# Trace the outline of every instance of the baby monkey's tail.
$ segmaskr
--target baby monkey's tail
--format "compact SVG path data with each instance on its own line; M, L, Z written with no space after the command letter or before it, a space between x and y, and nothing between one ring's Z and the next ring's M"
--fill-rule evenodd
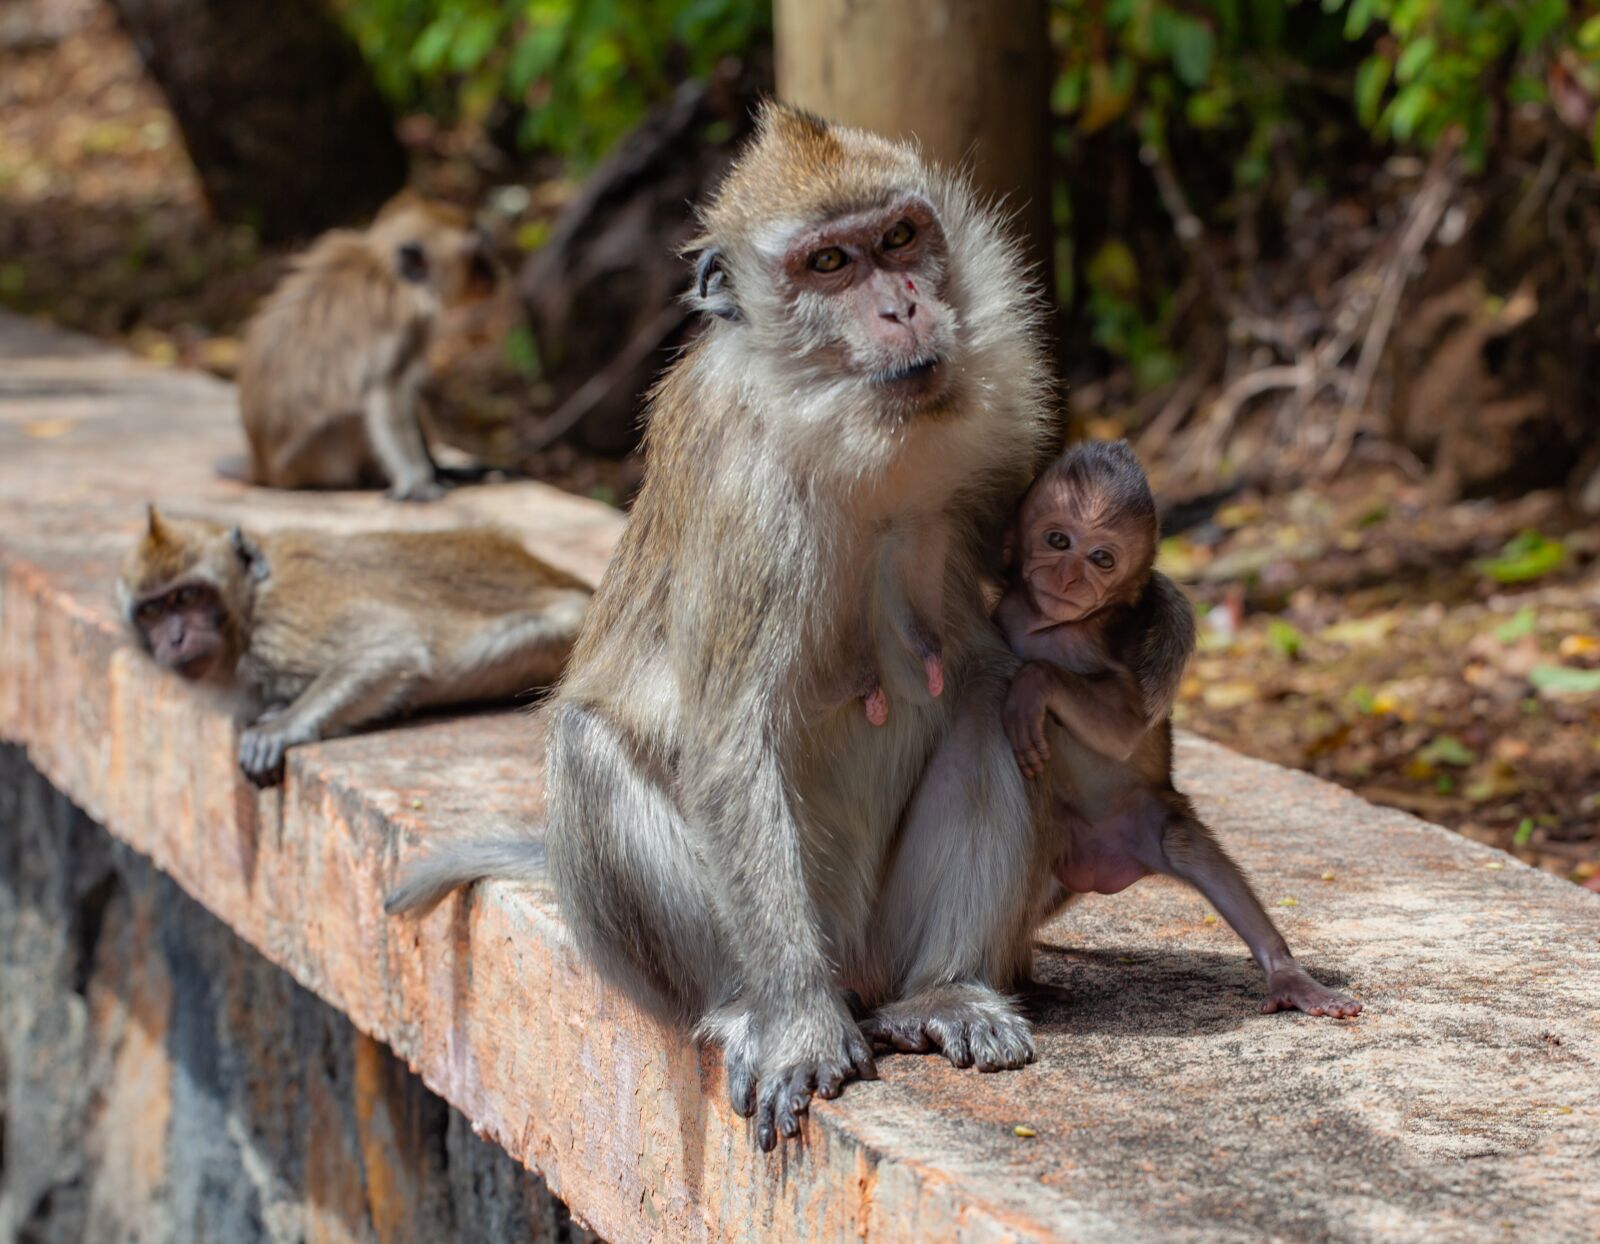
M546 849L543 841L524 835L466 840L436 844L404 866L398 885L385 897L384 910L390 916L430 910L456 889L482 879L537 882L544 879L547 872Z

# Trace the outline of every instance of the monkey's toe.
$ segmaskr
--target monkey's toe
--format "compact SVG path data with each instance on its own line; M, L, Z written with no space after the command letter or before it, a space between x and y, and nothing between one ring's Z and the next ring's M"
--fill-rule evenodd
M403 485L396 485L387 490L385 495L392 500L404 502L423 503L435 501L443 497L446 491L445 487L436 480L429 479Z
M278 784L282 779L286 747L282 738L275 733L251 728L242 733L239 748L239 762L242 770L252 783L263 789Z

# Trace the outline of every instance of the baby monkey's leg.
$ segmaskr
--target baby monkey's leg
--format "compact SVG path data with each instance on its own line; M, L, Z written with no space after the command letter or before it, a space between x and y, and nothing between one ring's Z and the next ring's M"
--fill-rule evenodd
M1265 1013L1295 1008L1313 1016L1351 1017L1363 1009L1356 999L1319 983L1300 966L1241 870L1199 818L1186 797L1175 793L1159 800L1163 825L1157 870L1185 881L1197 888L1243 940L1267 976L1268 996L1261 1009Z

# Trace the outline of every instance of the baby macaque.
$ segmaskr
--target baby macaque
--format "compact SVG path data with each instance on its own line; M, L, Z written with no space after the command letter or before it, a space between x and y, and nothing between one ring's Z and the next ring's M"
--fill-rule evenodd
M365 231L331 230L295 261L293 270L264 302L248 328L239 379L241 414L251 453L249 481L278 488L346 489L385 484L394 499L423 502L438 497L451 473L434 464L418 415L419 391L428 374L427 350L442 311L489 295L496 280L486 241L463 210L406 193L393 199Z
M1040 475L1023 500L1014 534L1013 577L996 615L1011 649L1026 662L1013 678L1004 711L1005 729L1024 775L1050 781L1056 830L1061 838L1056 878L1067 893L1116 893L1151 873L1172 875L1196 887L1245 941L1267 976L1268 996L1261 1010L1297 1009L1316 1016L1353 1017L1362 1004L1315 981L1298 963L1244 876L1172 781L1171 708L1196 635L1192 611L1179 588L1154 568L1158 519L1146 475L1126 442L1075 445Z
M589 591L578 580L534 557L512 536L490 529L352 534L288 531L254 536L218 523L163 517L152 505L144 534L124 565L118 589L122 610L140 643L159 665L189 680L245 690L264 709L240 737L239 760L246 775L260 787L280 781L287 747L323 739L411 709L511 698L557 679L588 607Z

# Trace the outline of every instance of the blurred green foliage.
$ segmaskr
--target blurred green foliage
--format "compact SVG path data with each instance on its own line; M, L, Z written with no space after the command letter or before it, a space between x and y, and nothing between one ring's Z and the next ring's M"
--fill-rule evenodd
M1370 144L1427 151L1449 132L1470 166L1482 168L1492 157L1496 118L1513 105L1551 106L1552 83L1574 82L1578 100L1600 96L1600 15L1592 4L1552 0L1047 0L1057 69L1052 98L1065 174L1056 194L1056 219L1067 239L1083 177L1078 158L1087 141L1123 143L1152 163L1183 152L1198 208L1221 214L1242 195L1263 193L1283 144L1333 151L1341 133ZM399 105L453 117L488 117L496 105L508 105L520 145L564 155L580 168L596 159L677 83L771 38L771 0L334 0L386 90ZM1080 257L1061 252L1062 300L1081 308L1102 348L1130 364L1142 391L1171 382L1182 367L1170 344L1177 324L1173 296L1132 226L1112 222ZM1599 118L1589 136L1600 164Z
M743 53L770 35L769 0L336 0L337 6L372 66L381 87L403 108L421 108L451 116L486 116L497 102L516 107L517 138L524 147L553 151L583 166L598 158L657 100L666 96L684 78L706 74L724 56Z
M1190 164L1210 162L1201 172L1221 216L1245 194L1261 193L1271 174L1271 154L1281 145L1334 147L1326 129L1364 136L1369 143L1425 151L1451 133L1469 167L1481 170L1490 159L1494 119L1512 105L1549 105L1552 81L1572 81L1580 100L1600 97L1600 17L1591 5L1541 0L1050 0L1051 37L1059 59L1051 106L1063 125L1057 144L1070 171L1096 136L1138 146L1146 162L1167 162L1174 150L1190 152ZM1134 256L1144 253L1130 236L1112 232L1075 264L1070 249L1073 202L1070 189L1055 200L1062 239L1057 263L1061 301L1085 306L1096 343L1131 365L1141 391L1171 381L1180 367L1168 344L1172 299ZM1599 117L1589 138L1600 165Z

